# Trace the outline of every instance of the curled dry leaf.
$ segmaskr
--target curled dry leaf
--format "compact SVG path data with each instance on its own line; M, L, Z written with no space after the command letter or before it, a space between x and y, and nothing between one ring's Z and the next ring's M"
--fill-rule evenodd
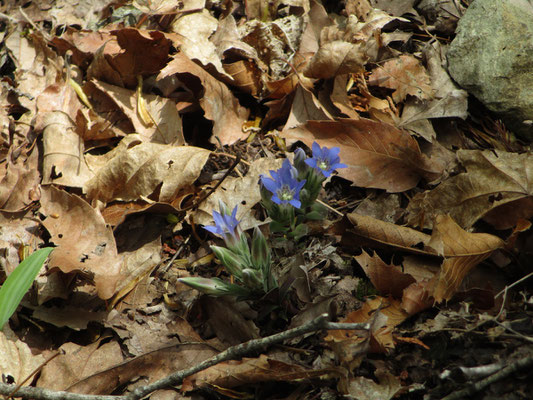
M42 184L48 184L53 183L65 186L74 187L83 187L86 183L93 175L87 165L84 155L84 142L75 131L75 128L71 119L64 112L58 111L48 113L44 116L43 121L44 130L43 135L43 175Z
M460 150L456 152L460 163L465 167L466 171L443 182L436 188L414 196L407 209L409 215L408 220L409 224L426 228L431 227L434 216L449 214L462 228L468 228L490 211L496 209L500 206L533 195L533 186L529 178L533 175L533 156L528 153L519 154L496 150L487 151L471 150ZM502 226L514 226L516 219L522 217L513 212L505 213L508 209L502 209L499 218L507 222Z
M212 346L202 343L196 343L180 343L176 345L164 347L160 349L150 352L111 367L100 372L86 377L71 385L67 390L72 393L95 394L106 394L114 392L117 388L121 387L142 375L149 377L149 381L153 382L179 370L190 368L211 357L215 356L217 353Z
M469 233L464 230L449 216L438 216L436 219L433 233L427 248L433 248L438 254L443 254L445 258L438 276L433 295L436 301L449 300L457 290L468 272L474 267L487 258L497 249L503 248L505 243L499 238L490 234L480 233Z
M355 74L363 72L367 58L364 52L363 45L359 43L354 44L344 41L334 41L322 45L310 61L304 72L305 77L320 79L328 79L340 75L353 73Z
M372 86L377 86L394 89L392 94L393 100L397 103L401 102L409 95L422 99L430 99L433 95L433 89L431 86L430 78L425 69L417 59L411 55L402 55L397 58L386 62L382 66L375 69L370 76L368 84Z
M340 147L340 159L349 167L338 170L340 176L353 182L355 186L385 189L389 192L401 192L415 187L422 176L432 180L442 173L442 166L435 163L422 154L416 141L407 132L385 123L362 118L358 120L321 121L309 121L304 125L284 131L283 135L290 144L300 140L310 147L315 140L322 146L331 147L336 146Z
M102 156L105 163L95 174L94 178L87 182L84 188L88 198L92 201L98 200L104 202L114 200L133 201L145 197L154 196L153 201L170 202L175 198L179 191L191 185L198 177L210 154L208 150L191 146L171 146L153 143L143 143L137 135L130 135L121 141L119 145L107 155Z
M213 134L218 137L223 145L231 144L247 136L242 130L242 126L248 117L249 111L240 105L238 100L231 92L225 84L215 78L202 68L184 55L183 53L179 52L173 58L160 72L158 76L158 80L163 79L170 76L177 75L178 79L193 76L200 80L205 92L199 93L197 82L191 85L191 90L195 89L195 95L199 101L201 106L205 112L205 117L213 122Z
M402 272L401 267L393 265L387 264L376 254L372 255L372 256L363 250L361 255L353 256L363 269L375 288L383 295L389 295L389 294L398 299L402 298L403 290L410 285L416 282L414 278L408 274Z
M126 89L99 81L93 80L92 83L100 90L110 97L130 120L137 133L152 142L157 143L179 145L184 145L185 141L182 130L182 122L175 103L171 100L156 95L146 94L142 94L148 114L147 117L150 124L146 124L142 118L138 108L138 95L135 91ZM155 125L151 123L153 118Z
M296 89L290 113L284 128L285 130L305 124L308 120L330 120L334 118L330 114L318 100L312 92L301 85L298 85Z
M349 222L354 225L347 227L345 236L342 241L349 241L353 243L354 237L362 245L381 248L390 246L407 252L419 254L429 254L425 249L426 244L429 243L430 236L411 228L401 226L371 217L355 213L347 214Z
M23 380L29 376L35 370L43 364L44 358L41 354L33 355L30 347L19 339L11 330L7 323L0 332L0 375L7 380L11 380L16 384L21 384ZM31 384L31 379L24 384L26 386Z
M65 273L76 271L82 271L93 279L99 298L108 299L113 296L117 284L121 279L122 259L118 256L115 241L112 230L106 226L105 222L100 213L79 197L68 193L53 186L47 186L42 188L40 212L47 218L43 221L44 227L48 230L51 236L50 241L58 246L50 257L49 268L58 268Z
M212 388L215 387L229 388L243 385L244 384L255 384L263 382L293 382L305 379L333 377L337 377L340 372L336 369L308 369L296 364L290 364L270 358L265 355L261 355L257 358L244 358L241 360L223 362L206 369L184 379L182 387L182 390L188 392L196 389L208 387Z
M39 150L36 146L28 156L25 151L16 158L8 156L4 165L5 171L0 172L1 179L0 182L0 210L13 212L20 211L28 206L34 201L38 200L38 193L37 189L40 182L40 174L38 166Z
M108 369L122 361L123 357L120 345L116 342L109 342L101 345L101 341L97 341L86 346L80 346L74 343L68 342L62 345L59 349L62 353L52 360L43 367L38 381L36 386L54 390L65 390L77 382L89 376Z
M368 299L361 308L348 314L341 322L358 323L370 323L370 338L358 331L336 330L329 331L327 336L324 339L333 350L339 359L342 365L352 370L358 366L367 352L377 352L381 353L386 352L394 348L393 331L395 327L406 319L408 315L401 307L400 301L392 298L378 297L372 299Z

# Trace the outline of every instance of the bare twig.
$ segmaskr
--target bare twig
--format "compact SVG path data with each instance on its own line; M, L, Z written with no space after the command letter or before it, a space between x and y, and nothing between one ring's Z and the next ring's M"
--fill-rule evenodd
M157 390L180 384L184 378L222 362L240 358L266 349L271 345L312 332L323 330L369 330L371 325L364 323L336 323L328 321L328 314L323 314L309 322L295 328L260 339L256 339L231 347L215 356L204 361L190 368L176 372L162 379L147 385L136 388L133 392L123 396L87 395L32 387L21 387L14 396L25 399L48 400L138 400ZM0 383L0 394L9 395L16 386Z
M457 400L465 398L471 398L472 395L482 390L491 384L504 379L516 372L533 366L533 357L528 357L519 360L511 364L490 376L482 380L478 381L462 390L456 391L445 397L441 400Z
M344 329L345 330L366 330L370 329L370 325L361 323L333 323L328 321L328 314L323 314L313 320L301 326L267 337L259 339L254 339L244 343L231 347L215 356L200 363L195 366L188 369L179 371L153 383L136 389L124 398L128 400L137 400L157 390L171 386L177 385L181 383L183 379L195 373L208 368L221 362L240 358L249 354L264 350L270 346L301 335L311 332L325 329L330 330Z

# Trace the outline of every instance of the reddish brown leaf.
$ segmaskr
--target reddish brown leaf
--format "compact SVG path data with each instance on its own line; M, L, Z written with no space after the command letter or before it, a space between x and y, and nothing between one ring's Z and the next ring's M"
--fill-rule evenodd
M338 171L340 176L351 181L357 186L385 189L389 192L401 192L415 187L422 176L434 177L439 174L439 167L434 165L421 153L417 143L409 134L391 125L362 118L358 120L320 121L310 121L306 124L283 132L284 136L290 144L300 140L310 147L315 140L322 146L332 147L336 146L340 147L340 158L348 167Z
M445 254L445 258L438 277L433 295L436 301L449 300L459 287L464 278L470 270L492 254L494 250L504 247L504 242L497 237L489 234L481 233L470 233L465 231L448 216L438 216L435 222L435 227L430 241L427 245L439 254Z
M385 296L389 294L398 299L402 298L402 295L405 288L415 282L415 279L411 276L402 272L401 267L393 265L387 264L376 254L372 255L372 256L363 250L362 254L354 257L363 269L370 280L379 293Z
M418 194L413 198L408 207L409 217L409 223L416 226L430 227L435 216L449 214L462 228L468 228L490 211L496 209L500 206L533 195L533 188L530 181L533 171L532 155L528 153L519 154L496 150L487 151L471 150L458 150L457 156L462 165L466 168L466 172L460 174L445 181L433 190ZM502 209L500 226L514 225L515 219L521 213L511 212L507 209ZM531 210L524 210L527 216Z
M433 93L429 77L425 69L415 57L411 55L402 55L397 58L386 62L382 66L375 69L369 78L369 85L374 85L394 89L392 96L394 101L397 103L404 101L407 95L415 96L420 99L428 99L432 97Z

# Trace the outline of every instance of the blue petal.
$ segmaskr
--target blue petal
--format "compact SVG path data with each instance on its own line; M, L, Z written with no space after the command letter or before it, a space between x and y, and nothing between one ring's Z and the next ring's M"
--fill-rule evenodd
M216 235L221 235L224 233L222 232L221 232L220 228L219 228L215 226L204 226L203 228L208 231Z
M340 152L340 148L338 147L334 147L330 149L329 149L328 153L328 157L330 160L338 156Z
M213 215L212 215L215 222L215 225L221 230L224 224L224 220L222 216L219 212L215 211L213 211Z
M341 168L347 168L347 165L343 163L338 163L338 162L336 163L332 165L331 164L331 169L334 170Z
M272 193L275 194L276 192L279 188L279 184L275 181L273 179L262 176L261 179L262 184Z
M301 207L301 203L300 201L293 198L293 199L289 201L289 204L293 205L292 206L296 208L300 208Z
M305 160L305 163L309 166L313 168L318 168L317 164L317 160L314 158L309 158Z
M282 202L280 198L278 197L276 193L275 192L271 199L274 203L278 204L282 204Z
M312 148L313 156L320 155L321 155L321 149L319 144L315 141L314 143L313 141Z

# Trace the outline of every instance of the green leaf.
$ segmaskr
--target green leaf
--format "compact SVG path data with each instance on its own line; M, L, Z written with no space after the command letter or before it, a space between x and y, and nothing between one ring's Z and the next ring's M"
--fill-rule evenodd
M8 277L0 289L0 330L2 330L4 325L16 310L19 304L26 293L28 291L50 253L55 248L48 247L39 250L33 253L19 264L15 269Z
M178 281L191 287L208 295L215 296L245 296L249 295L249 291L246 289L234 284L227 283L218 278L187 277L178 279Z
M308 226L305 224L300 224L295 227L295 228L291 233L291 235L296 239L294 240L298 240L307 235L308 231Z
M211 248L217 257L225 267L227 271L237 279L237 280L242 281L242 270L245 266L242 259L238 255L234 253L230 250L219 246L211 246Z

